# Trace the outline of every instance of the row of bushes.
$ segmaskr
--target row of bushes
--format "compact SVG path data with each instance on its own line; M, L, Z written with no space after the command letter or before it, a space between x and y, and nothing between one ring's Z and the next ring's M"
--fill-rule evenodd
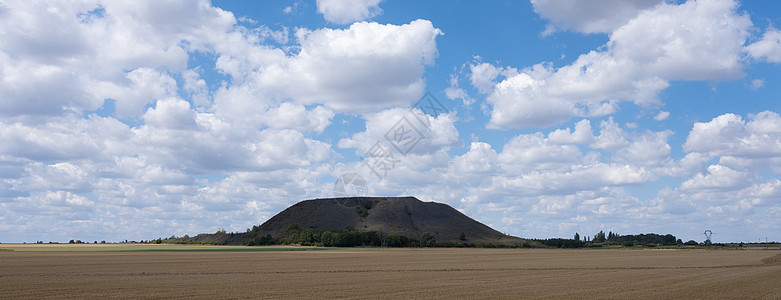
M555 248L579 248L584 247L584 242L579 240L571 239L555 238L550 239L542 239L534 240L545 246Z
M80 240L75 240L75 241L71 239L69 242L69 244L89 244L89 242L83 242ZM39 244L43 244L45 242L41 241L38 241L35 243ZM99 243L104 244L107 242L104 240ZM93 244L97 244L99 242L95 241L94 240ZM50 241L49 244L50 244L54 243Z
M675 245L681 240L677 240L676 237L670 234L663 235L655 234L622 235L617 235L613 238L612 238L607 241L617 244L627 245L631 243L641 245L660 245L664 246ZM681 241L680 244L684 244Z
M383 241L381 235L376 231L344 230L346 231L325 231L319 230L303 229L295 224L286 229L286 235L280 238L279 243L284 244L299 244L305 246L342 247L367 246L383 246Z
M571 248L594 247L601 247L605 245L621 245L627 247L632 247L637 245L641 245L649 247L660 246L683 245L698 244L694 241L683 243L681 240L670 234L663 235L655 234L621 235L610 232L607 236L601 231L591 240L581 240L576 232L574 239L555 238L534 240L545 246L555 248Z
M367 231L354 229L348 230L326 230L306 229L297 224L291 224L283 229L284 235L278 239L274 239L270 234L261 235L258 227L254 227L246 232L252 238L247 244L251 246L256 245L289 244L296 244L304 246L339 247L374 246L379 247L434 247L436 244L436 238L434 234L430 233L425 233L418 239L397 235L387 236L383 233L378 231Z

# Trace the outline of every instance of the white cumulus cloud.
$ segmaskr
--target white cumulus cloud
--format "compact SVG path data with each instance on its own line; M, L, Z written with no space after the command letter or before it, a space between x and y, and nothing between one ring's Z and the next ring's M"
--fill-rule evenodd
M660 111L658 114L653 117L653 119L657 121L661 121L665 120L670 117L670 112L666 111Z
M781 31L772 27L770 30L766 31L760 40L745 47L747 53L756 59L763 60L774 63L781 63Z
M382 9L378 7L382 0L317 0L317 10L327 21L338 24L345 24L363 20L382 14Z
M433 63L438 54L436 38L443 33L426 20L417 20L405 25L386 25L365 22L355 23L346 29L321 29L312 31L301 30L297 33L302 50L296 55L264 67L264 71L259 74L257 80L260 85L273 91L278 98L290 98L302 104L321 103L334 110L360 113L373 112L392 106L406 106L418 100L423 94L425 84L422 78L424 67Z
M707 80L730 79L743 76L743 48L752 25L748 17L737 11L737 3L730 0L696 1L691 0L682 4L664 3L642 11L625 23L611 31L610 38L603 50L589 52L578 57L572 64L557 68L548 63L542 63L522 70L516 75L507 75L493 87L486 100L492 107L489 128L501 128L546 127L566 121L573 117L605 116L616 112L618 102L629 101L644 106L655 106L661 103L658 94L669 86L672 80ZM497 72L482 66L475 77L493 79ZM485 90L490 80L473 81L477 89Z
M719 116L708 122L701 122L695 123L683 146L684 150L688 151L705 153L714 156L728 155L751 158L762 158L773 157L781 154L781 118L777 112L765 111L755 115L750 115L750 122L745 122L742 117L734 114L726 114Z
M531 0L535 12L544 18L550 20L552 23L544 34L549 34L557 29L570 30L586 33L606 33L610 32L614 29L621 26L634 17L641 11L645 9L650 8L664 2L660 0L638 0L634 1L612 0Z

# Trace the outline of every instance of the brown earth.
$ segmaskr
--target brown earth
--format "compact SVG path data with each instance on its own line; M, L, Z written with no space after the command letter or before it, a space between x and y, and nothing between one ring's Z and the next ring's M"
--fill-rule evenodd
M312 251L215 252L50 252L0 251L0 299L33 298L388 298L623 298L658 298L781 299L781 268L779 251L755 250L563 250L543 249L376 249L356 248Z

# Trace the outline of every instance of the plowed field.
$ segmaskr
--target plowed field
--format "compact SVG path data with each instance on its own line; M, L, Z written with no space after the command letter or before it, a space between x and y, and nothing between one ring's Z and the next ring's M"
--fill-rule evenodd
M184 251L132 251L122 248L113 248L118 251L56 251L57 247L39 248L29 247L0 252L0 299L29 298L355 298L658 298L756 298L781 299L781 252L776 250L609 250L471 249L342 249L311 251L235 251L227 247L225 251L200 251L189 247Z

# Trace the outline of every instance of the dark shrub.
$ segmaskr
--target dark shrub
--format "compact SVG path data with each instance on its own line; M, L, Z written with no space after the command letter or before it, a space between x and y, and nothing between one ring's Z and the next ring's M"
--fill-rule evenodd
M421 236L421 247L434 247L436 243L436 237L433 233L429 232L424 232Z

